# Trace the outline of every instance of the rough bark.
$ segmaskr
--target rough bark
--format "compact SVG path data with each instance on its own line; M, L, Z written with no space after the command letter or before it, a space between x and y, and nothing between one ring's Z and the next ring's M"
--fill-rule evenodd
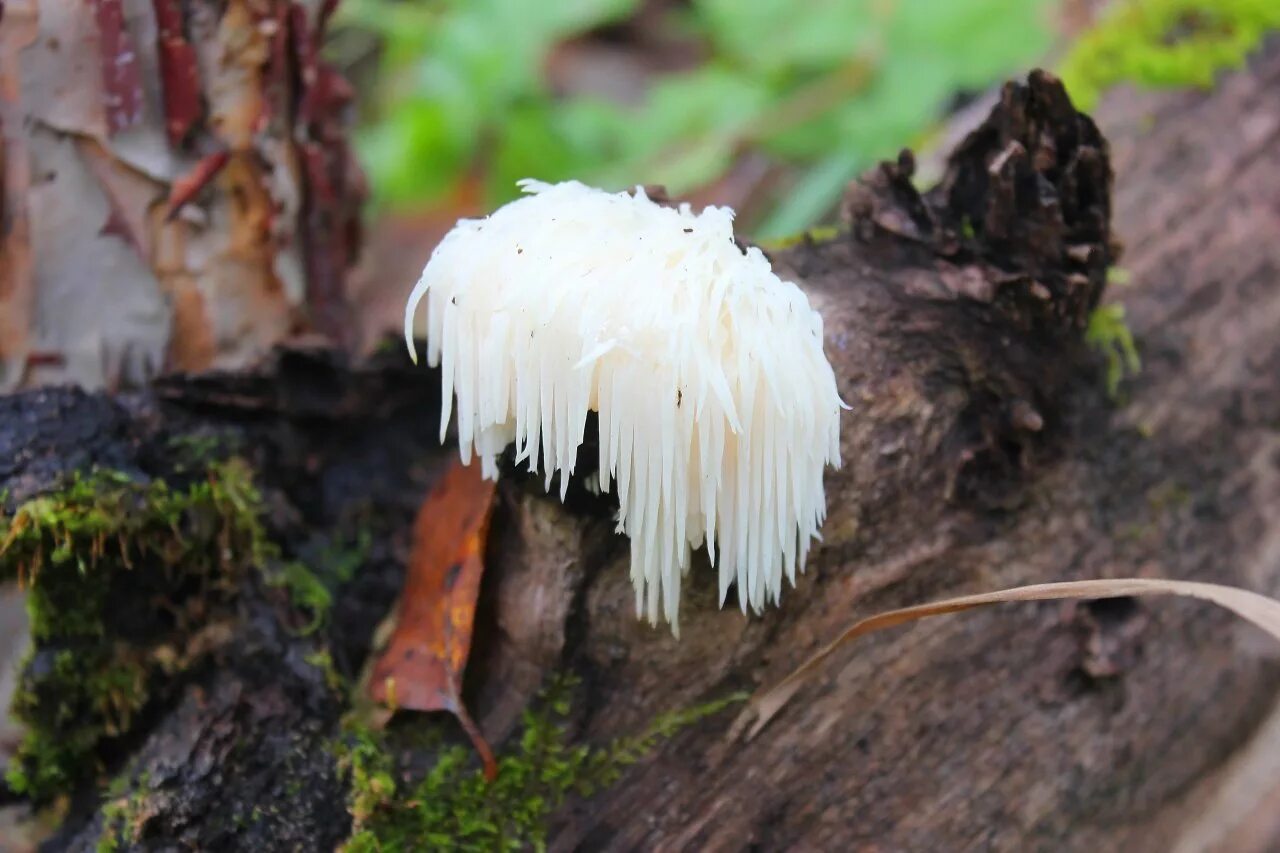
M634 732L661 712L775 681L856 615L948 594L1040 581L1142 574L1230 583L1280 593L1280 338L1280 249L1273 237L1280 184L1280 51L1274 48L1212 92L1120 99L1106 113L1118 183L1112 209L1106 146L1089 121L1069 110L1050 79L1008 88L992 119L956 150L941 186L921 196L910 186L908 157L871 173L847 197L848 235L779 253L774 262L804 285L826 318L827 346L852 412L843 421L844 468L828 478L829 521L806 574L775 611L753 618L715 608L715 580L705 564L692 567L679 641L634 619L623 544L611 534L607 503L575 493L564 508L518 477L507 478L495 518L469 683L482 728L500 740L547 671L565 665L584 678L574 702L576 733L592 741ZM553 826L553 849L1170 849L1178 843L1265 838L1266 827L1238 819L1264 807L1264 786L1240 784L1274 736L1265 721L1280 688L1277 651L1256 631L1199 605L1164 600L983 610L868 639L846 653L750 744L725 743L726 719L703 720L592 800L569 803ZM1 478L20 496L47 486L54 472L92 460L154 468L165 432L214 427L243 433L290 541L349 517L353 500L371 506L387 527L369 564L339 601L332 638L340 667L353 671L392 595L412 507L446 453L432 448L434 380L390 361L353 369L317 353L289 353L257 373L174 380L118 403L64 391L12 398L4 439L23 451ZM310 670L290 667L309 643L279 631L269 599L247 590L240 636L212 669L197 674L126 750L154 774L148 789L172 794L147 821L145 837L205 848L326 847L343 834L341 786L313 757L341 710ZM1121 406L1108 400L1079 332L1114 257L1109 222L1124 236L1130 285L1119 291L1146 363ZM70 823L56 848L85 849L96 835L82 820ZM248 831L214 817L272 806Z
M599 738L633 725L654 709L706 695L709 678L747 686L774 681L856 615L953 593L1050 580L1145 574L1233 583L1273 594L1279 590L1280 424L1279 251L1271 238L1280 171L1280 112L1270 94L1280 79L1280 52L1273 46L1247 73L1224 79L1215 92L1117 99L1099 118L1112 137L1117 184L1114 223L1127 248L1123 262L1132 282L1112 295L1124 302L1146 365L1121 406L1111 406L1079 365L1059 365L1075 378L1042 409L1044 428L1023 471L1001 477L1003 500L981 503L913 473L900 497L880 494L858 470L878 463L845 450L851 469L829 480L832 518L806 579L775 614L748 623L731 613L687 620L679 646L624 619L627 588L617 565L601 572L587 594L590 632L574 653L594 678L588 735ZM1274 766L1274 739L1260 723L1275 707L1280 677L1275 649L1255 630L1191 604L1134 602L1123 606L1025 606L951 618L861 642L751 744L728 747L708 724L616 789L568 814L554 846L848 849L1170 849L1178 845L1227 842L1232 816L1262 824L1266 785L1242 786L1240 769ZM881 392L850 415L846 430L871 429L891 402L905 398L907 416L934 412L988 362L971 361L944 386L923 394ZM844 264L799 269L812 293L858 288L875 281L876 254L855 241ZM991 465L970 463L970 473L981 484ZM1257 830L1254 849L1268 849L1265 831ZM893 325L909 329L914 313Z
M345 141L342 114L351 90L319 57L319 43L335 2L280 0L19 0L7 3L0 24L0 118L3 182L0 186L0 390L73 380L87 387L134 387L166 369L196 370L249 365L287 335L313 329L339 339L345 334L344 278L357 246L356 224L363 184Z

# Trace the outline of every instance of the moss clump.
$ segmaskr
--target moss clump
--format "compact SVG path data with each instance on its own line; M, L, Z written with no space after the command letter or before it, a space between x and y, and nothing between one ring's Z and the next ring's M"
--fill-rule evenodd
M1090 315L1085 334L1085 343L1105 358L1105 382L1108 395L1113 399L1117 397L1122 380L1137 375L1141 369L1141 363L1132 334L1126 322L1124 307L1118 304L1108 304L1097 307Z
M173 649L209 618L210 611L234 597L238 577L247 566L260 564L273 554L260 519L261 500L246 463L233 459L209 464L203 475L181 488L103 470L76 476L60 491L29 500L10 514L0 514L0 579L16 579L25 585L34 645L11 710L29 729L6 776L10 789L41 802L65 792L102 770L98 752L103 740L126 733L151 696L155 672L174 663Z
M232 431L224 432L206 428L194 432L178 434L169 438L166 444L166 459L176 472L201 471L210 466L237 454L242 446L242 439Z
M294 605L309 614L309 621L299 629L298 633L304 636L312 634L324 624L333 602L333 592L301 561L288 561L266 574L267 584L285 589Z
M37 651L27 663L23 688L14 695L11 712L29 726L6 780L14 791L42 799L70 789L79 780L86 765L93 767L92 755L101 740L127 732L149 697L147 666L124 649L116 658L109 649L94 646L75 651L64 649L52 653Z
M1121 0L1105 13L1100 22L1077 40L1059 72L1076 106L1089 111L1107 88L1122 81L1148 87L1210 86L1219 71L1240 67L1266 34L1280 27L1280 4L1273 0Z
M147 789L149 782L148 774L144 773L137 780L135 790L129 795L124 794L130 782L127 776L122 776L117 779L108 793L108 802L102 807L103 829L96 847L96 853L116 853L121 844L130 845L137 842L147 817Z
M771 251L779 251L799 245L806 242L817 243L829 242L837 238L840 234L839 227L827 225L820 225L799 233L782 237L768 241L761 241L762 248Z
M202 478L179 490L160 480L141 482L118 472L96 470L86 475L76 474L63 490L27 501L10 516L0 516L0 579L16 579L28 588L32 635L38 642L55 638L101 638L108 615L104 607L115 569L144 571L157 566L206 576L233 563L245 565L263 558L269 546L259 519L260 498L246 463L235 458L211 464Z
M359 567L367 558L372 539L367 530L361 530L349 546L332 544L315 555L315 569L302 561L273 562L264 574L265 581L272 586L285 589L295 607L309 616L309 621L298 630L303 635L312 634L325 625L333 603L333 591L352 578Z
M349 687L346 681L338 670L333 660L330 650L326 648L320 648L308 654L304 659L307 664L316 668L322 672L327 688L337 696L345 696L348 691Z
M353 834L343 849L349 853L383 853L419 849L448 850L507 850L544 849L549 819L569 794L587 796L616 782L624 770L652 752L659 743L683 729L746 698L737 694L690 709L664 714L636 736L619 739L604 747L569 744L565 722L574 680L559 677L532 710L525 711L522 736L511 750L499 756L499 776L490 785L466 748L455 746L443 750L431 770L416 785L397 786L394 764L383 735L365 728L354 727L341 751L340 765L351 781L349 806L353 820Z

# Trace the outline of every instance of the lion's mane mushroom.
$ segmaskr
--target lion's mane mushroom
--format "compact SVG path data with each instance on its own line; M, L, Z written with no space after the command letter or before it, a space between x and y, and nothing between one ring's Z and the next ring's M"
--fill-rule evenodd
M577 183L523 182L526 195L480 220L461 220L436 248L406 304L405 335L412 354L416 309L425 295L428 363L442 366L443 404L440 429L443 442L456 393L458 438L464 463L477 452L486 476L497 477L496 457L514 440L517 458L535 472L540 460L550 489L553 472L560 471L562 500L574 468L589 410L599 413L599 488L618 492L618 529L629 535L637 611L656 623L660 610L676 631L681 583L693 549L706 542L711 561L719 566L721 603L734 579L743 610L779 600L784 572L792 583L825 516L824 465L839 465L839 398L832 369L823 352L823 322L796 284L779 280L759 248L741 249L732 236L732 210L712 206L697 214L656 204L642 192L612 194Z

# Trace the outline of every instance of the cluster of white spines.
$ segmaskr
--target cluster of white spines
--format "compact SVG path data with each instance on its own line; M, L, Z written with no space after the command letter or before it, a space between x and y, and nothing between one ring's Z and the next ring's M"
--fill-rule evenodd
M656 205L641 192L612 194L571 182L554 185L525 181L527 195L482 220L463 220L439 244L409 299L405 332L411 348L416 305L426 295L428 362L442 367L444 404L440 429L443 442L456 392L458 438L464 463L476 452L487 476L496 477L496 457L514 440L517 459L536 471L540 457L549 490L554 472L561 471L561 497L573 471L589 410L599 412L599 488L619 494L619 528L629 536L638 612L677 625L681 578L688 568L692 549L705 542L719 570L721 601L735 580L743 609L779 599L784 572L792 582L824 517L823 466L839 463L839 400L833 372L822 350L822 320L796 285L779 280L759 249L740 250L733 240L731 210L712 207L700 213Z

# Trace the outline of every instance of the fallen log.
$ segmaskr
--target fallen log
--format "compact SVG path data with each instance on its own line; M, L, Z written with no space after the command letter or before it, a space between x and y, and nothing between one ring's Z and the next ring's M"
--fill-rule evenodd
M827 477L829 518L807 571L776 609L756 618L717 608L715 578L702 556L690 572L679 641L634 619L625 544L612 533L609 499L574 489L563 506L526 477L505 476L492 522L467 690L474 716L495 745L515 743L521 715L553 672L572 671L568 717L573 739L597 744L636 733L664 714L776 681L861 613L1015 584L1145 574L1280 592L1276 515L1280 502L1280 296L1274 203L1280 179L1280 113L1264 94L1280 79L1280 53L1273 48L1211 92L1120 99L1101 114L1110 145L1047 74L1007 86L990 117L953 152L940 185L922 194L913 185L910 155L872 171L848 190L841 235L774 252L775 269L801 283L826 321L826 345L850 412L842 423L843 468ZM1280 676L1275 652L1255 630L1189 602L1126 600L995 608L865 639L809 686L752 742L728 743L729 716L693 721L634 760L608 788L569 799L550 820L551 848L1162 849L1225 830L1231 766L1275 705ZM284 351L256 371L173 378L119 400L54 389L5 398L0 432L9 510L95 464L143 481L185 482L175 445L248 460L272 563L315 556L366 531L358 569L336 589L322 629L308 633L300 599L254 571L188 623L162 622L129 640L147 651L148 697L129 724L94 741L95 771L76 783L66 822L49 849L89 849L107 832L122 846L178 844L203 849L329 849L351 833L351 764L334 759L351 697L331 677L356 678L399 583L415 506L452 452L434 446L438 382L392 351L355 366L325 350ZM1107 295L1123 300L1145 367L1112 401L1083 333L1119 254L1113 226L1124 240L1128 285ZM423 778L441 747L408 736L429 721L401 721L393 764L400 780ZM184 666L153 667L154 650L182 643ZM129 574L104 599L128 600Z

